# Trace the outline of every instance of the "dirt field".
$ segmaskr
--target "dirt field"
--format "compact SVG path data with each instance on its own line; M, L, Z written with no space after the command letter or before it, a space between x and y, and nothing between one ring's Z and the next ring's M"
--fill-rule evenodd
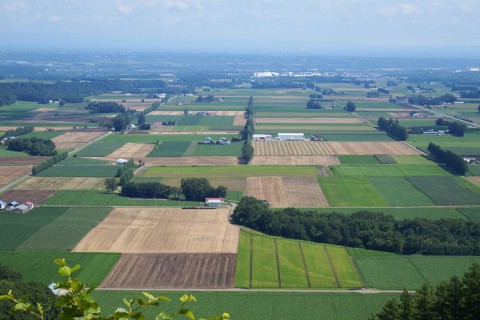
M238 165L239 161L237 157L225 156L213 156L211 157L153 157L145 158L145 166L219 166Z
M110 161L115 161L120 158L127 159L134 159L135 161L139 159L145 160L147 155L153 150L155 144L137 143L125 143L124 145L110 154L105 157L102 157L102 159Z
M480 185L480 177L478 176L472 177L474 176L467 178L476 184L479 185Z
M37 205L44 201L56 192L55 190L9 190L1 195L1 200L5 202L17 201L19 203L23 203L27 201L31 201Z
M235 116L233 123L234 126L245 126L247 120L243 115L241 116Z
M104 183L105 179L103 178L70 177L69 177L32 177L27 180L16 186L12 188L18 190L77 190L100 189L104 189L105 187Z
M70 131L72 132L67 132L59 136L52 139L56 146L56 149L75 149L80 147L87 143L92 141L105 134L106 133L102 131L84 132Z
M107 288L120 288L163 289L167 288L176 289L219 289L234 288L236 254L123 254L120 259L100 287Z
M239 235L239 227L229 224L229 209L192 209L170 208L115 208L104 220L87 234L77 245L73 250L77 252L109 252L132 253L236 253Z
M350 142L327 142L297 141L253 141L252 145L255 151L255 157L258 156L310 156L317 155L321 156L332 155L368 155L379 154L402 155L417 155L421 153L401 142L391 141L393 142L360 142L356 141Z
M35 165L40 163L46 160L51 157L37 156L33 156L31 157L27 156L25 157L0 157L0 166L13 166L17 165L22 166Z
M14 181L19 178L28 174L31 173L32 168L28 166L4 166L0 167L0 186L4 186Z
M251 160L250 164L255 165L330 165L341 164L338 158L334 156L274 156L276 157L268 156L256 156Z
M259 124L264 123L288 124L347 124L360 123L364 123L364 121L358 118L294 118L296 119L288 118L256 118L254 122Z
M257 199L268 200L271 207L328 207L329 205L315 177L248 177L247 182L246 195L256 197Z

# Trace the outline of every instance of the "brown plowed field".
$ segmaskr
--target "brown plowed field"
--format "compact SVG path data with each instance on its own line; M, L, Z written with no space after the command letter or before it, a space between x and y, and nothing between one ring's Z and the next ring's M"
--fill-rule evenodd
M335 152L339 155L372 155L377 154L400 155L419 155L421 153L404 143L395 141L390 141L388 142L327 142Z
M480 177L478 176L474 176L476 177L469 177L469 179L473 182L478 185L480 185Z
M77 190L100 189L104 189L105 187L104 183L105 179L103 178L72 177L71 177L32 177L27 180L16 186L12 189L19 190Z
M276 157L268 156L254 156L250 163L253 165L334 165L341 164L338 158L334 156L274 156Z
M357 141L349 142L337 142L297 141L255 141L251 143L254 148L255 156L301 156L324 155L370 155L379 154L402 155L418 155L421 153L401 142L392 141L386 142L361 142Z
M145 158L145 165L148 166L219 166L238 165L239 161L237 157L221 156L213 157L153 157Z
M28 166L1 166L0 169L0 186L4 186L12 182L21 177L31 173L32 168Z
M254 152L255 156L295 156L332 155L336 154L334 150L325 142L297 141L253 141L252 145L254 148Z
M299 124L344 124L363 123L364 121L358 118L293 118L295 119L289 118L256 118L255 122L259 124L262 123L290 124L298 123Z
M246 122L246 118L242 115L243 116L235 116L233 123L234 126L245 126Z
M229 224L229 209L192 209L170 208L115 208L106 218L86 235L76 246L72 251L79 252L109 252L132 253L236 253L239 235L239 227Z
M26 156L24 157L0 157L0 166L16 166L14 165L22 166L35 165L40 163L46 160L51 157L35 156Z
M19 203L23 203L27 201L32 201L37 205L44 201L56 192L56 190L9 190L4 193L1 196L2 201L7 202L16 201Z
M329 205L315 177L248 177L247 182L246 195L256 197L257 199L268 200L271 207L328 207Z
M120 158L127 159L136 159L134 160L140 159L145 160L147 155L153 150L155 144L137 143L133 143L129 142L124 144L124 145L105 157L102 157L102 159L110 161L114 161Z
M236 254L206 254L123 254L120 259L101 285L102 288L149 289L219 289L234 288Z
M105 132L103 131L95 131L83 132L75 131L71 131L63 134L52 139L52 140L55 144L60 143L73 143L90 142L105 134Z

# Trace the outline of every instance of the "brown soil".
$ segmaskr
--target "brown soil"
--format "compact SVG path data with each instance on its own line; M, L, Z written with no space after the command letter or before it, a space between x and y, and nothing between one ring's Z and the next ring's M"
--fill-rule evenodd
M212 157L204 156L206 157L153 157L145 158L145 165L148 166L219 166L238 165L239 161L237 157L226 157L222 156Z
M468 179L475 183L475 184L480 185L480 177L478 176L474 176L476 177L469 177Z
M334 150L336 154L341 155L373 155L378 154L401 155L420 155L420 153L413 148L404 143L395 141L385 142L357 142L327 142L328 145Z
M45 161L51 157L37 156L28 156L24 157L0 157L0 166L10 166L18 165L20 166L35 165Z
M127 159L134 159L136 160L141 159L144 161L150 158L145 157L154 149L154 144L140 143L125 143L124 145L105 157L102 157L102 159L110 161L114 161L120 158Z
M245 126L247 119L242 115L240 116L235 116L233 123L234 126L243 126L241 127Z
M2 201L7 202L16 201L19 203L23 203L27 201L33 202L37 205L41 203L48 198L54 194L57 190L9 190L4 193L1 196Z
M341 164L338 158L334 156L274 156L276 157L268 156L254 156L250 163L253 165L334 165Z
M31 173L31 167L27 166L3 166L1 167L0 168L0 186L4 186L16 180L21 177Z
M72 177L32 177L27 180L16 186L12 189L19 190L77 190L100 189L105 189L104 183L105 179L103 178Z
M100 287L107 288L119 288L172 289L219 289L234 288L236 254L211 254L124 254L120 259Z
M151 208L142 208L116 208L99 224L86 235L76 246L72 251L79 252L109 252L132 253L236 253L238 244L239 228L228 223L230 210L222 208L216 209Z
M259 124L264 123L290 124L346 124L359 123L363 123L362 119L354 118L293 118L295 119L289 118L255 118L255 122Z
M248 177L247 182L246 195L256 197L257 199L268 200L271 207L327 207L329 205L315 177Z
M55 144L60 143L85 143L90 142L105 134L105 132L103 131L89 131L85 132L81 131L71 131L63 134L52 139L52 140Z

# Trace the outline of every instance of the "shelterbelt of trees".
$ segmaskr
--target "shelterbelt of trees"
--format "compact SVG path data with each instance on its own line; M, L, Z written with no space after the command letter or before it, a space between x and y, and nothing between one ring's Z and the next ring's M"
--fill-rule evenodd
M480 224L458 219L450 219L432 220L416 218L417 219L395 220L393 216L374 212L362 211L349 215L334 213L320 214L313 212L304 212L294 208L288 208L281 210L272 210L261 201L253 197L243 197L233 212L232 221L237 224L271 235L317 242L378 250L406 254L445 255L480 255Z

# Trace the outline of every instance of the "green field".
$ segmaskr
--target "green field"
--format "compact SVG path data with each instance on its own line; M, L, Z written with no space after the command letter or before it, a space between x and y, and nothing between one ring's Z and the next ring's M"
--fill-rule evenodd
M22 274L25 281L37 281L47 285L62 279L58 274L59 266L53 263L54 259L64 258L71 267L77 264L81 265L81 269L75 275L81 280L86 282L90 285L99 286L103 280L120 257L120 254L112 253L83 253L61 252L0 252L0 263L1 263Z
M5 146L1 146L0 149L0 157L29 157L30 155L26 153L22 152L8 150Z
M66 166L57 165L49 168L44 171L40 172L37 176L44 177L112 177L116 175L118 170L118 166L99 166L101 165L95 166L88 165L82 166L76 166L72 171L72 167Z
M236 286L241 287L250 287L250 263L252 267L252 288L357 288L362 286L345 248L339 246L325 245L307 242L267 236L257 233L242 230L240 236L240 242L237 259ZM278 258L275 248L275 244L278 252ZM252 261L249 260L252 255Z
M469 165L468 167L470 176L471 175L476 176L480 176L480 165L478 164L474 164L476 165Z
M103 157L108 155L124 145L124 142L105 142L106 139L102 139L102 142L97 142L90 144L76 153L78 156L83 157Z
M418 156L398 155L394 155L396 156L392 156L396 161L399 164L404 164L423 165L432 165L436 164L432 161L423 156Z
M241 156L242 153L243 143L239 142L236 142L229 145L216 145L218 144L210 145L203 145L201 144L197 145L192 155L193 156Z
M389 299L398 298L400 294L376 294L342 293L274 292L230 292L219 291L215 292L188 292L195 296L198 302L186 306L193 311L195 315L207 318L216 316L226 312L234 319L262 320L269 319L317 319L340 320L367 320L374 314L380 311L382 307ZM103 311L111 312L123 305L122 298L137 298L142 296L141 292L131 291L107 291L103 290L94 292L93 296L100 302ZM155 295L165 295L171 298L173 302L166 302L158 308L145 309L148 316L153 318L162 310L166 309L167 313L175 311L179 303L178 298L183 295L185 291L154 292L148 291Z
M148 157L182 157L189 147L191 143L187 141L163 141L158 148L152 150L147 156Z
M24 215L9 213L0 214L0 224L2 228L2 232L0 232L0 250L14 250L22 243L44 226L50 223L60 216L65 212L66 208L51 208L39 207L41 208L36 208Z
M199 202L187 201L181 201L158 199L149 199L131 198L123 197L116 193L109 193L104 190L59 190L52 196L43 202L42 205L53 206L97 206L101 207L114 206L168 206L172 207L191 206L195 206L199 205Z
M479 223L480 223L480 207L470 207L468 208L459 208L458 211L462 213L465 217L474 222Z
M90 208L86 211L84 208L72 207L65 207L63 214L58 217L50 223L43 226L17 247L16 250L25 251L69 251L97 224L106 217L112 208ZM52 208L56 210L61 208Z
M407 180L403 177L368 177L368 178L382 196L393 206L432 206L436 204L427 196L416 188Z
M480 204L480 187L475 185L467 180L459 177L445 176L433 176L429 177L425 176L418 176L414 177L407 177L408 180L416 187L432 199L437 205L476 205Z
M388 206L388 202L376 189L366 176L335 176L333 177L319 177L319 182L328 202L332 206L348 206L369 207Z
M390 177L415 176L420 176L418 175L426 176L449 175L451 174L445 170L440 166L434 164L428 165L402 164L387 165L344 165L340 166L336 165L331 167L334 172L341 176L367 176Z
M317 176L317 168L314 166L252 166L234 166L202 167L150 167L145 170L142 175L144 177L161 177L165 178L208 177L237 178L242 178L254 176Z
M355 260L363 279L369 287L392 290L401 290L405 288L409 290L414 290L420 287L423 283L427 282L434 285L455 275L460 276L470 267L473 261L480 261L480 257L444 256L403 256L398 255L386 257L356 257Z
M342 165L378 165L379 163L378 159L376 158L372 155L339 155L338 157Z
M68 166L103 166L107 164L107 161L94 159L77 157L69 157L64 160L58 163L57 162L57 166L63 166L61 165Z

